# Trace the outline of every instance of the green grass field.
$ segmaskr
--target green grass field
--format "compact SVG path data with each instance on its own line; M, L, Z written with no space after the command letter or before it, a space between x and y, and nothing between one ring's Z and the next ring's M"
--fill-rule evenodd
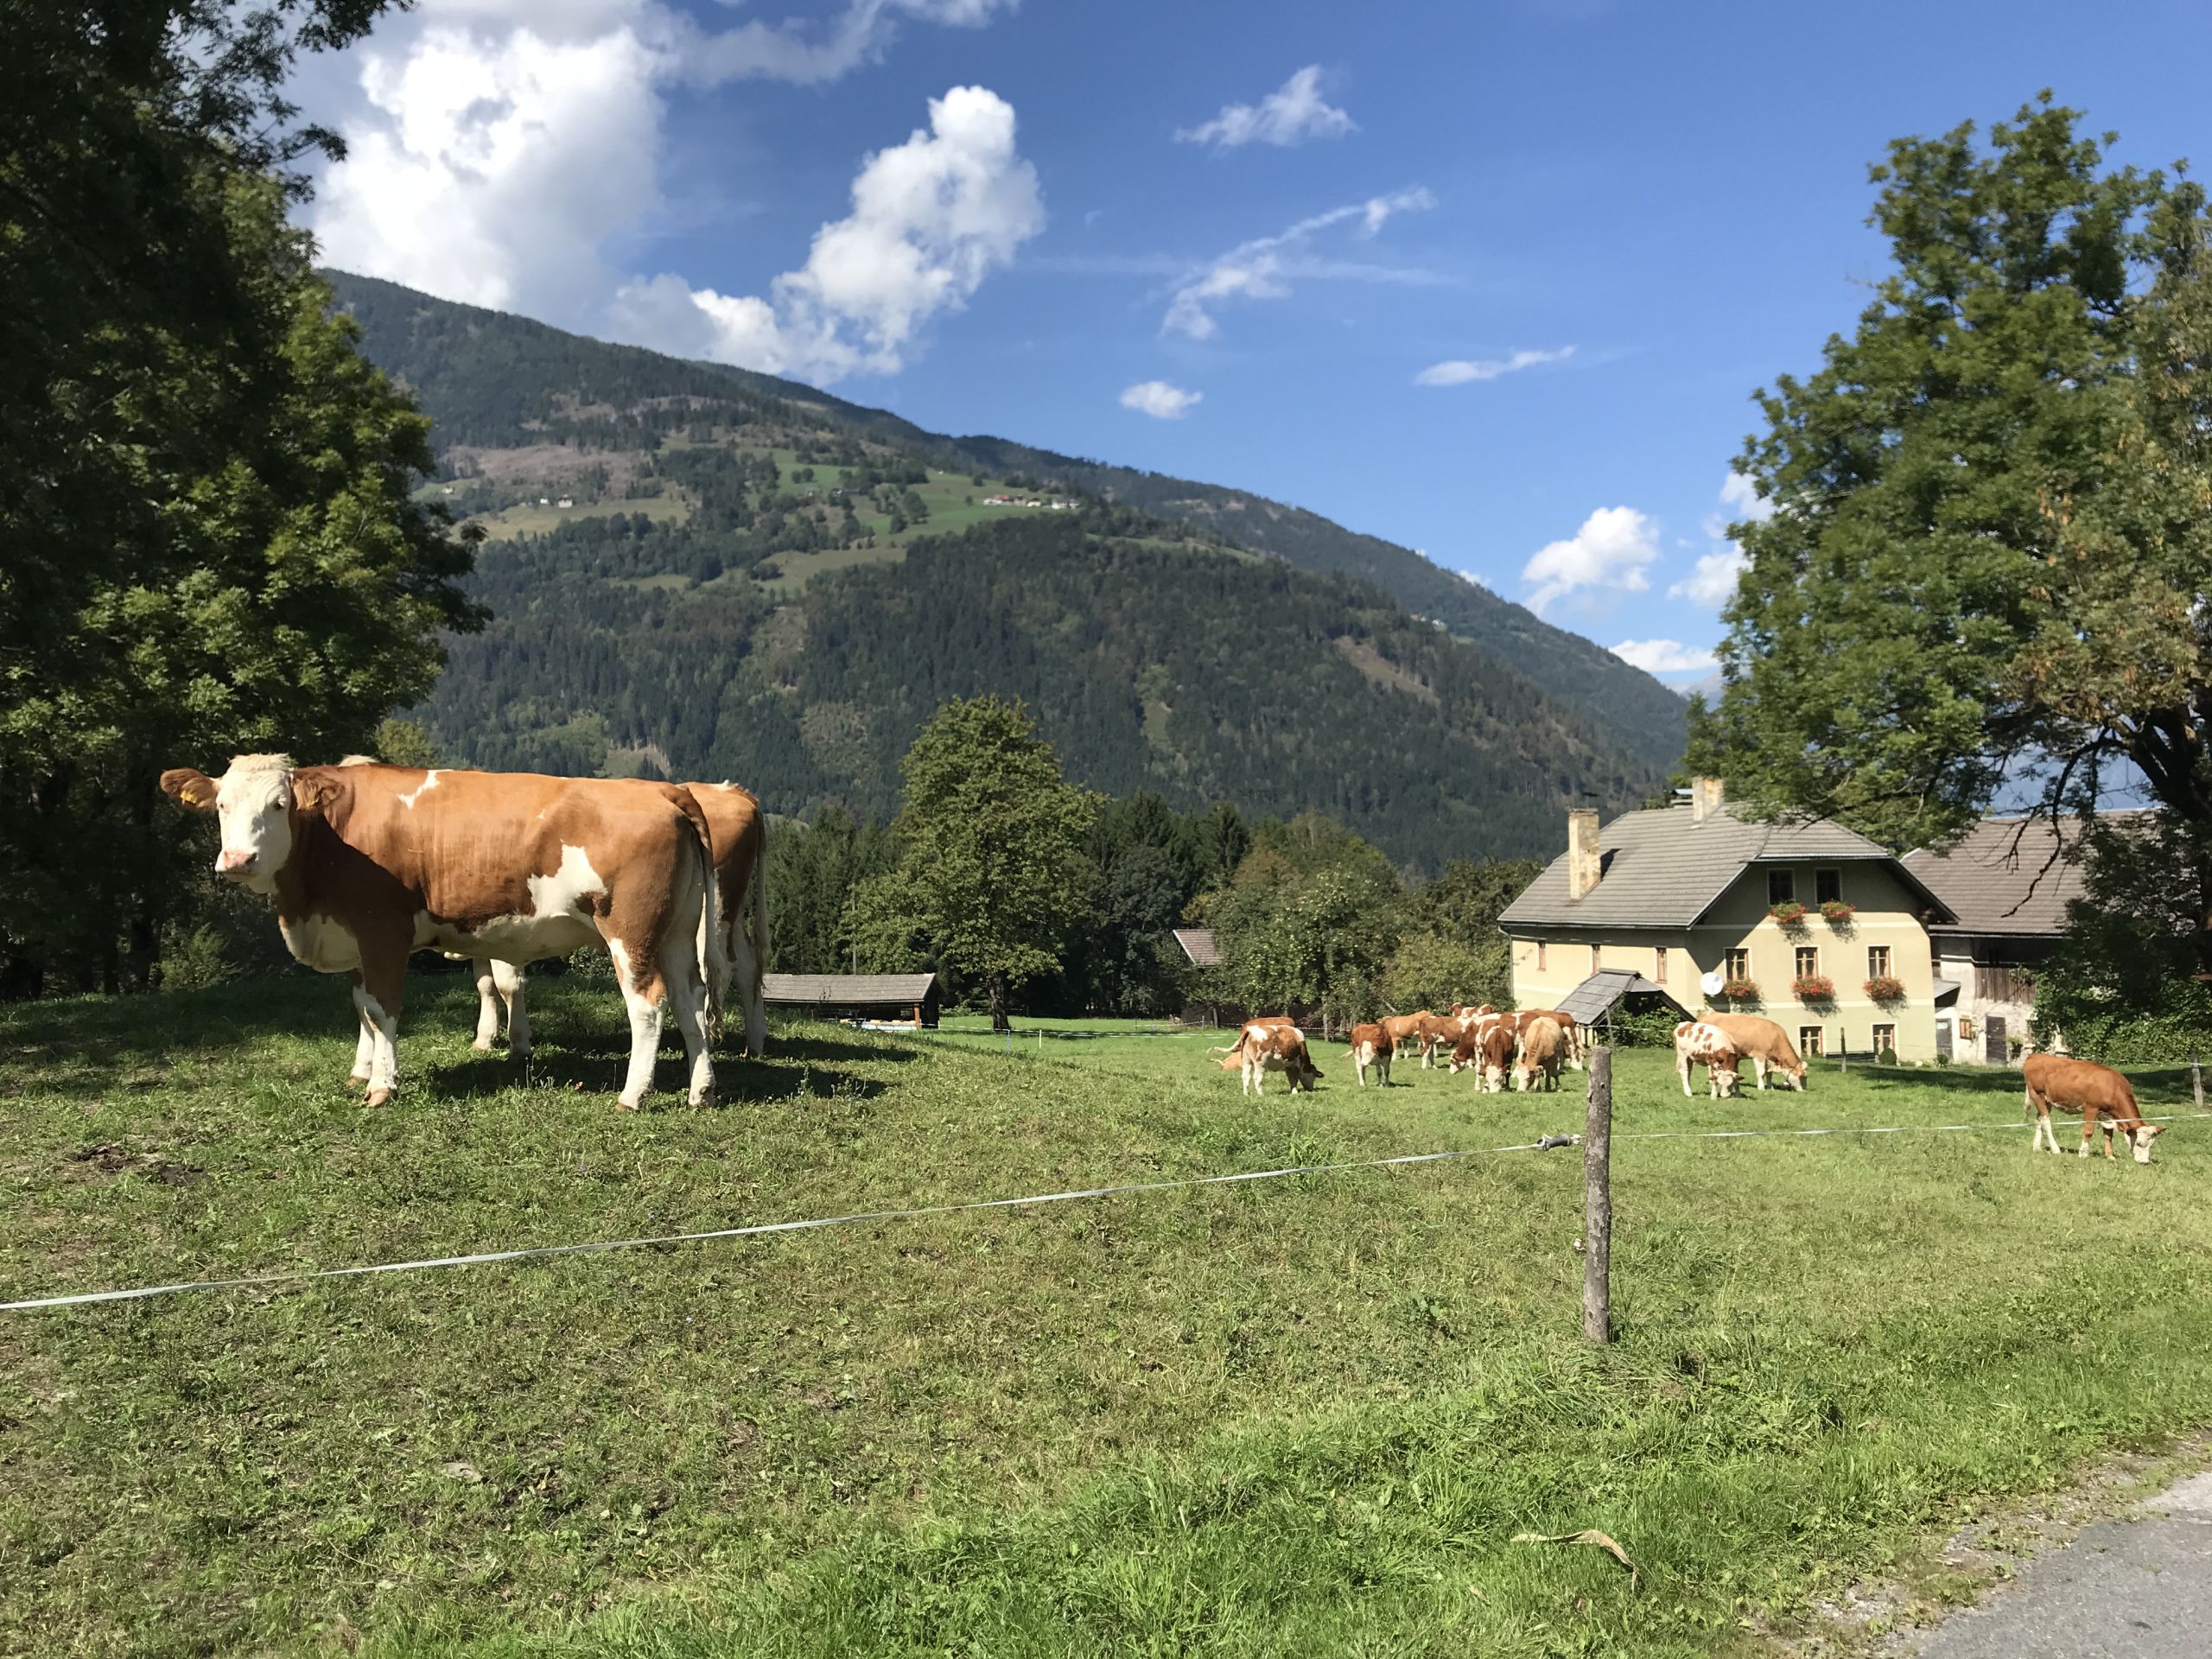
M1580 1153L1524 1153L711 1243L0 1316L0 1651L101 1654L346 1649L361 1653L1689 1656L1739 1648L1990 1499L2057 1485L2087 1461L2212 1421L2212 1124L2177 1122L2149 1167L2031 1155L2013 1077L1964 1071L1816 1071L1811 1094L1684 1101L1664 1056L1618 1055L1615 1346L1580 1340ZM0 1008L0 1285L10 1296L597 1239L1529 1140L1580 1122L1580 1095L1485 1096L1437 1071L1361 1091L1332 1045L1318 1094L1249 1100L1202 1052L1212 1037L1085 1021L998 1039L963 1020L918 1037L783 1027L767 1063L722 1062L719 1109L615 1111L624 1023L611 993L576 976L540 982L532 1073L467 1050L474 995L459 977L416 980L395 1104L371 1114L343 1086L353 1044L343 982L296 976L187 996ZM1637 1139L1703 1128L1998 1124L1986 1132L1722 1141ZM1621 1541L1638 1578L1596 1549L1512 1542L1593 1526ZM2185 1073L2144 1074L2145 1109L2187 1109Z

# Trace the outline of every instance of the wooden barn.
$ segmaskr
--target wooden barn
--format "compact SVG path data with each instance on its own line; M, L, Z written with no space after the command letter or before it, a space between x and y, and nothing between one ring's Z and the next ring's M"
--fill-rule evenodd
M763 976L765 1001L770 1007L856 1022L910 1025L916 1028L936 1027L939 1020L940 996L935 973L873 975L799 975L770 974Z

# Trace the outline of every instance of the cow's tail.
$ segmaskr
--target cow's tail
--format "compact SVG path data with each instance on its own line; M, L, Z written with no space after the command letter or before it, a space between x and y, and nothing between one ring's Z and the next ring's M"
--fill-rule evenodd
M702 815L695 803L687 816L694 833L693 849L702 893L696 944L697 960L704 987L707 1026L711 1041L720 1042L723 1020L722 1000L729 976L729 964L720 912L719 886L710 836Z

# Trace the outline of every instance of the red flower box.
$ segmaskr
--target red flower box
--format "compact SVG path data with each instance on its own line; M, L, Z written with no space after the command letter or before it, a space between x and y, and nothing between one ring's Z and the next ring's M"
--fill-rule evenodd
M1802 924L1807 912L1804 905L1793 901L1785 901L1770 906L1770 916L1786 928Z
M1797 976L1792 982L1792 995L1801 1003L1816 1003L1833 1002L1835 994L1833 982L1825 976L1815 975Z
M1820 910L1822 918L1834 925L1840 925L1853 921L1855 912L1853 906L1840 900L1830 900L1821 904Z
M1869 999L1878 1003L1896 1002L1904 1001L1908 993L1902 981L1892 976L1881 976L1870 978L1865 982L1865 991Z

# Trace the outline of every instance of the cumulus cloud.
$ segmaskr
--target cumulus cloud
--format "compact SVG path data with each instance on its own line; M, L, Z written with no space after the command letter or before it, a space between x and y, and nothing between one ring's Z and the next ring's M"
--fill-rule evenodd
M309 111L344 134L350 153L324 176L309 223L328 262L457 299L588 327L614 327L643 343L827 379L861 370L895 372L928 317L959 306L1043 219L1033 170L1012 152L1012 108L982 88L956 88L931 105L931 130L867 160L855 185L853 213L818 232L805 266L779 279L769 298L727 296L670 275L633 276L609 268L603 251L659 207L664 89L763 78L817 85L880 59L905 22L974 29L1011 9L1015 0L852 0L827 21L753 21L715 32L664 0L426 0L344 57L358 82L343 99L326 71Z
M1415 384L1426 386L1444 386L1491 380L1530 367L1563 361L1572 357L1576 348L1571 345L1557 349L1519 349L1503 359L1449 360L1435 364L1416 374Z
M930 127L868 158L852 186L853 213L817 230L804 266L775 279L769 298L727 296L668 275L625 285L615 296L610 315L624 336L650 345L826 384L855 372L893 373L900 369L922 324L941 312L961 308L986 277L1044 226L1044 211L1034 168L1015 149L1015 114L1011 105L985 87L957 87L929 103Z
M1588 517L1573 537L1550 543L1529 559L1522 572L1523 581L1535 585L1527 602L1539 615L1554 601L1580 588L1643 591L1650 586L1644 569L1659 557L1656 524L1643 513L1625 506L1598 509Z
M1730 513L1711 512L1703 520L1702 528L1715 547L1696 559L1691 575L1669 586L1669 595L1717 608L1732 597L1747 562L1740 549L1726 537L1730 522L1764 522L1774 517L1774 502L1759 496L1751 479L1732 470L1725 479L1718 498Z
M1217 117L1196 127L1178 131L1174 137L1179 142L1214 145L1218 149L1232 149L1255 142L1280 147L1295 146L1313 138L1341 137L1357 129L1345 111L1327 104L1320 93L1321 67L1313 64L1297 71L1279 89L1263 98L1258 105L1232 104L1224 106Z
M1179 420L1203 399L1203 393L1179 389L1166 382L1155 379L1131 385L1122 391L1119 399L1121 405L1160 420Z
M1670 639L1623 641L1611 647L1611 652L1634 666L1654 674L1706 671L1717 666L1717 660L1712 650L1688 645Z
M1307 251L1315 238L1337 227L1357 220L1360 237L1374 237L1394 215L1433 208L1436 200L1426 188L1415 187L1331 209L1296 222L1280 233L1240 244L1188 276L1175 289L1162 323L1162 332L1181 333L1195 340L1211 339L1218 330L1213 310L1224 300L1283 299L1292 293L1291 279L1302 276L1342 276L1352 274L1341 262L1313 259Z

